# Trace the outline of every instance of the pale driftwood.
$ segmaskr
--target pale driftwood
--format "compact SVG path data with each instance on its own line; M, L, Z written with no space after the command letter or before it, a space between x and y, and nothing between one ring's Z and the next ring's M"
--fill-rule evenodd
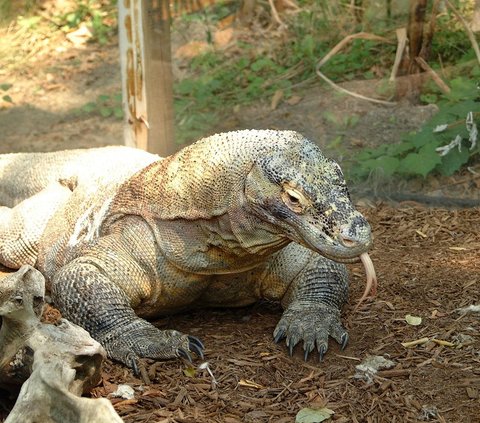
M394 63L389 81L394 82L397 76L398 71L403 55L406 46L407 40L407 33L406 28L397 28L396 33L398 42L397 47Z
M107 399L89 399L78 396L94 387L101 380L101 366L105 356L104 348L83 329L63 319L56 325L41 323L39 319L43 311L45 282L42 274L30 266L25 265L18 271L0 280L0 316L2 316L2 325L0 329L0 384L2 388L14 391L23 383L16 404L4 423L61 422L65 423L74 422L82 423L93 422L123 422Z

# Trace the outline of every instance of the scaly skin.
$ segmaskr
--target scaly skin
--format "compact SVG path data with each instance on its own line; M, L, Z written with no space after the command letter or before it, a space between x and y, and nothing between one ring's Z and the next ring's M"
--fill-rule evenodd
M285 310L274 332L276 342L284 338L290 351L302 340L306 359L315 347L322 358L327 349L329 335L344 347L349 337L340 320L340 311L348 296L348 276L343 262L353 261L372 245L369 224L353 207L339 165L323 156L318 147L297 133L290 131L252 131L219 134L202 140L163 160L146 153L139 154L126 165L116 165L116 152L110 149L107 169L90 171L88 158L105 154L102 149L90 152L58 153L57 161L62 163L44 171L34 155L9 155L8 167L13 158L27 168L36 168L29 178L42 181L32 189L18 185L18 177L3 177L0 193L8 192L7 208L0 209L0 245L9 245L8 249L0 248L0 261L20 268L23 255L14 252L27 250L51 285L53 299L64 316L87 329L106 349L109 356L133 367L139 357L164 358L202 354L203 345L196 338L173 331L160 331L145 320L190 308L216 306L243 306L264 298L281 302ZM46 191L52 190L53 210L43 211L36 216L18 212L35 202L45 203ZM15 242L13 228L26 228L30 232ZM66 163L77 163L77 174L65 174ZM133 154L131 150L118 147L118 154L123 157ZM2 160L0 156L0 178L2 174Z

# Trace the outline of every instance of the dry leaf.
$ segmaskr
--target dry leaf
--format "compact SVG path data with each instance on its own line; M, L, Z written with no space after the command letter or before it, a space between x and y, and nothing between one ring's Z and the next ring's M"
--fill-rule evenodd
M256 383L250 380L246 379L241 379L238 384L238 385L251 388L258 389L263 389L263 386Z
M297 414L295 419L295 423L319 423L324 421L330 419L335 412L325 407L320 409L308 408L304 408L300 410Z
M82 23L78 29L74 31L67 34L66 33L66 37L75 47L79 47L84 45L88 40L92 38L92 34L91 32L85 24L86 23Z
M222 48L228 45L228 43L232 40L233 36L233 29L231 28L227 28L227 29L216 31L214 35L214 42L216 47L218 48Z
M417 345L423 344L429 341L430 340L427 336L423 338L412 341L404 342L400 344L406 348L408 348L413 347Z
M287 101L286 99L286 103L293 106L294 105L298 104L302 99L302 97L297 95L292 95Z
M188 43L177 48L174 55L178 59L190 59L195 57L202 53L206 52L209 48L208 43L201 41L193 41Z
M422 318L417 316L412 316L414 315L407 314L405 317L406 322L410 325L415 326L419 326L422 322Z
M271 110L275 110L283 97L284 93L283 90L277 90L274 94L271 101Z
M183 371L184 375L191 378L195 377L196 373L196 369L194 367L190 366L183 369Z
M453 343L448 341L432 338L431 341L434 342L439 345L451 347L455 347L457 345Z

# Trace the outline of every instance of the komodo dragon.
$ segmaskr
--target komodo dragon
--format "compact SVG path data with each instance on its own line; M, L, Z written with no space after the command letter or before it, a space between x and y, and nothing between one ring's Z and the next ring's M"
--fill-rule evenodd
M161 359L182 356L191 360L191 352L202 356L203 345L197 338L171 330L160 330L144 320L190 308L220 306L245 306L262 298L280 301L285 310L274 332L275 342L285 338L291 354L296 344L303 340L305 360L316 346L321 359L326 351L330 335L345 348L349 336L340 321L340 309L347 299L348 281L344 263L355 261L362 255L369 279L364 297L376 282L372 277L373 266L366 252L371 245L371 232L367 221L353 206L338 163L324 157L318 147L295 131L245 130L215 135L201 140L164 159L146 152L125 147L110 147L49 153L20 153L0 156L0 243L0 263L12 268L32 264L45 275L55 304L64 316L83 327L104 346L110 357L135 368L139 357Z

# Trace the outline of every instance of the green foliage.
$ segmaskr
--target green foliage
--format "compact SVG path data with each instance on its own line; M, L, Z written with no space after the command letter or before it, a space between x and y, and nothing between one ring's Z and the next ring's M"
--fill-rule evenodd
M9 103L13 103L13 100L10 95L6 94L3 94L1 98L0 104L0 106L2 102ZM0 86L0 90L4 92L8 91L13 85L14 84L8 83L1 83Z
M394 145L383 145L377 148L367 149L357 156L355 166L352 166L352 176L363 178L374 172L380 172L387 177L395 174L405 176L426 176L432 173L438 173L444 175L451 175L458 170L474 156L480 153L480 139L475 147L470 138L470 132L466 124L467 115L472 112L473 120L477 127L480 127L480 114L479 110L480 92L476 78L459 77L450 81L451 93L446 95L434 94L441 99L438 101L439 111L436 115L423 125L419 131L405 135L401 143ZM439 149L451 143L457 136L460 144L451 148L443 155Z
M189 65L189 75L175 85L175 107L177 123L177 135L181 143L190 141L205 133L227 117L235 108L256 101L270 102L274 94L280 89L283 93L283 99L287 100L298 85L317 80L315 69L316 63L347 35L359 31L363 31L392 38L395 29L406 24L408 17L408 0L394 7L393 16L387 18L385 2L366 2L362 22L358 22L351 10L350 1L318 2L307 0L299 0L300 10L294 14L282 16L288 26L288 31L279 36L275 31L259 31L259 36L249 40L247 32L237 40L235 52L212 51L194 58ZM369 40L356 39L334 56L322 67L322 71L335 82L356 79L372 79L377 71L389 74L395 56L396 44L381 43ZM428 134L436 140L421 150L405 139L400 151L370 152L357 172L363 175L381 167L389 175L397 174L410 175L414 168L418 168L417 174L423 175L442 169L447 172L459 162L465 160L465 153L452 153L439 159L433 148L434 144L442 145L439 134ZM444 67L460 63L466 66L473 53L467 37L455 18L448 13L439 16L430 63L434 68L437 57L441 57ZM204 41L211 42L214 25L233 12L237 2L221 2L205 11L190 14L180 19L189 22L197 20L208 23ZM434 87L421 95L424 103L451 102L455 100L442 97ZM355 124L358 117L354 116L343 121L333 122L339 131ZM384 97L391 96L391 84L384 84ZM462 96L461 87L454 87L451 95ZM465 119L456 105L457 119ZM452 117L447 115L443 118L450 122ZM430 154L430 160L422 160ZM328 115L321 112L327 121ZM266 2L261 7L268 7Z
M304 1L298 14L289 16L285 15L281 18L288 18L288 36L280 38L265 37L257 40L243 37L236 42L237 50L233 55L228 52L211 51L196 57L190 62L190 75L175 84L175 105L177 124L177 136L180 142L187 142L208 131L210 125L215 125L225 117L225 111L256 101L270 102L275 92L281 90L286 101L292 94L292 87L317 79L315 68L317 62L344 36L341 31L332 30L336 24L331 21L332 13L337 13L338 5L325 5L321 2ZM330 60L324 68L327 75L335 80L345 80L357 77L372 78L371 67L379 62L379 57L388 57L385 61L387 66L391 66L394 58L395 46L363 40L355 40L350 46ZM209 22L217 21L232 11L224 6L211 9L206 12L184 16L184 20L202 19ZM346 121L336 123L339 129L355 125L357 117L353 116Z
M393 61L395 48L393 45L383 44L368 40L355 39L350 46L334 56L321 68L332 80L350 80L360 78L367 79L371 79L373 75L370 70L375 65L379 66L379 58L386 58Z
M97 41L101 44L106 44L112 36L117 31L116 16L116 0L105 0L101 1L91 0L75 0L75 8L71 11L62 15L55 17L58 26L63 30L67 32L79 27L83 22L91 29L93 36L93 41Z
M102 94L97 97L96 101L86 103L78 109L77 108L76 113L80 115L84 114L88 114L97 115L106 118L112 117L116 119L123 119L122 96L121 92L118 94L110 95Z

